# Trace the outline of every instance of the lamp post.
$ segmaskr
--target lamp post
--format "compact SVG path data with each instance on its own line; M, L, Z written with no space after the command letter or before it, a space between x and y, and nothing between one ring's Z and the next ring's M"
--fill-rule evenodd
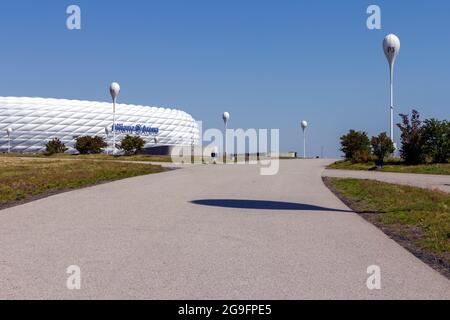
M7 128L6 131L6 133L8 137L8 153L11 153L11 135L13 131L13 129L11 128Z
M195 155L194 138L194 124L193 122L191 129L191 164L194 164L195 162Z
M107 138L107 142L109 139L110 130L108 126L107 126L103 129L105 129L105 133ZM108 155L109 153L108 148L106 148L106 154Z
M394 140L394 91L394 69L395 61L400 51L400 41L398 37L393 34L389 34L384 38L383 45L383 49L389 64L390 70L390 137L393 143L395 143Z
M115 118L115 114L117 98L120 92L120 86L118 83L114 82L110 85L110 93L113 100L113 125L112 129L113 133L113 155L117 154L116 153L116 135Z
M302 120L301 125L303 132L303 143L304 155L304 159L306 159L306 130L308 126L308 125L307 121L303 121Z
M225 136L224 153L224 163L228 162L227 161L227 131L228 123L230 118L230 114L228 112L224 112L222 117L224 122L225 127L224 138Z

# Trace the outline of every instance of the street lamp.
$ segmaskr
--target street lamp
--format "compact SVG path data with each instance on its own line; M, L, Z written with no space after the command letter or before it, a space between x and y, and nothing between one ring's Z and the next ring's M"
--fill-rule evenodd
M303 141L304 155L304 159L306 159L306 130L308 126L308 125L307 121L303 121L302 120L301 125L303 132Z
M224 163L228 162L227 161L227 131L228 123L230 118L230 114L228 112L224 112L222 117L224 122L225 128L225 135L224 154Z
M116 104L117 98L120 92L120 86L118 83L114 82L110 85L110 93L113 100L113 128L112 126L113 134L113 155L117 154L116 153L116 135L115 120L115 116Z
M110 128L107 126L104 128L107 139L108 140L109 140ZM108 147L106 150L106 154L108 155L109 154Z
M6 131L6 133L8 137L8 153L11 153L11 135L13 131L13 129L11 128L7 128Z
M192 123L191 130L191 163L194 164L195 162L195 155L194 138L194 123Z
M393 34L389 34L384 38L383 45L383 49L389 64L390 70L390 138L394 144L394 119L393 121L394 115L394 84L393 86L394 78L394 67L396 58L400 51L400 41L398 37Z

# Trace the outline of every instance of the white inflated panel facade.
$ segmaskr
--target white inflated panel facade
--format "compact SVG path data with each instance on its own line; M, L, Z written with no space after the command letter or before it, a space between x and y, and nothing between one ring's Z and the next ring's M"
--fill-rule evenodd
M113 118L113 103L57 99L0 97L0 152L8 152L8 136L6 131L9 127L13 130L10 136L11 142L11 152L31 153L44 151L46 143L54 138L59 138L69 148L68 152L75 152L73 146L77 137L89 135L91 136L98 135L106 138L109 145L112 145L112 132L107 136L105 128L112 128ZM193 117L183 111L171 109L136 105L116 104L116 125L120 124L129 127L134 127L138 126L157 129L143 134L130 132L130 134L142 136L147 142L146 148L161 146L188 145L197 144L199 140L199 128ZM116 143L128 133L116 131Z

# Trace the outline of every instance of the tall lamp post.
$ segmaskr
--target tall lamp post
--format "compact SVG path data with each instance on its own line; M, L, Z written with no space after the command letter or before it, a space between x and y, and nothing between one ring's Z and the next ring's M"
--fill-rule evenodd
M191 164L194 164L195 162L195 155L194 138L194 124L193 122L191 129Z
M302 120L301 125L303 132L303 143L304 155L304 159L306 159L306 130L308 126L308 125L307 121L303 121Z
M107 125L104 129L105 129L105 133L107 138L107 142L109 139L110 129ZM106 150L106 154L108 155L109 154L108 147ZM108 144L109 146L109 143Z
M228 123L230 118L230 114L228 112L224 112L222 117L224 122L225 128L224 136L225 136L224 154L224 163L228 162L227 161L227 133Z
M117 154L116 153L116 135L115 118L115 114L117 98L120 92L120 86L118 83L114 82L110 85L110 93L113 100L113 125L112 129L113 133L113 155Z
M11 128L7 128L6 131L6 133L8 137L8 153L11 153L11 135L13 131L13 129Z
M390 70L390 138L395 145L394 138L394 89L394 69L395 61L400 51L400 41L398 37L393 34L389 34L384 38L383 45L383 49L389 64Z

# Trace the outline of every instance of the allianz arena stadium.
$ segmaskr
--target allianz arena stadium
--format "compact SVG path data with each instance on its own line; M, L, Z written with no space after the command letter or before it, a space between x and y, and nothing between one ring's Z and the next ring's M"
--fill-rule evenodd
M128 134L141 136L148 143L144 146L148 153L159 154L167 154L173 146L185 146L198 144L199 138L199 128L192 116L183 111L171 109L138 105L116 104L115 125L113 129L113 103L71 100L17 97L0 97L0 152L10 152L23 153L36 153L45 151L46 142L58 137L66 146L69 153L75 153L74 145L76 137L87 136L101 136L105 138L111 149L113 137L112 130L116 130L116 143L120 142L123 137Z

